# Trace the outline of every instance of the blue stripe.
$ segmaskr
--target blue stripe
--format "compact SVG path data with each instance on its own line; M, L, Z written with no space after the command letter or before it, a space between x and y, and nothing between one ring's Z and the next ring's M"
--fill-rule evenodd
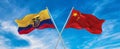
M28 25L27 27L20 27L18 28L18 32L22 30L26 30L32 27L32 25Z
M44 24L53 24L51 20L52 19L45 19L47 20L42 20L44 21L40 22L40 25L38 27Z

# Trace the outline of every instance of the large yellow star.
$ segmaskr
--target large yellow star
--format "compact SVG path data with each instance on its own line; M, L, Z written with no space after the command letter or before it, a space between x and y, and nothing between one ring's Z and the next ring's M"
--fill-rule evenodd
M73 16L77 16L77 13L73 13Z

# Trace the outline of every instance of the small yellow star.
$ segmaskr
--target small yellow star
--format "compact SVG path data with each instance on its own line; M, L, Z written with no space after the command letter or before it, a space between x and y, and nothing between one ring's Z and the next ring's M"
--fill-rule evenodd
M77 13L74 13L73 16L77 16Z

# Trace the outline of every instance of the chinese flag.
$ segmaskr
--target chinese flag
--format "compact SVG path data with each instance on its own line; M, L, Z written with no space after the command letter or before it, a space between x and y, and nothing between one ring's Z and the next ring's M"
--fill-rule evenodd
M65 27L66 28L70 28L83 29L84 28L88 31L93 34L101 34L102 30L102 25L105 20L101 20L95 17L94 15L90 14L86 14L82 13L77 10L73 9L69 19Z

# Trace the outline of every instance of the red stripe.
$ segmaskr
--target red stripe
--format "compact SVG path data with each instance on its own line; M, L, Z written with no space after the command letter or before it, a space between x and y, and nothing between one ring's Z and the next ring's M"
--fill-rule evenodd
M26 30L22 30L18 33L21 34L27 34L34 30L35 28L32 27Z
M40 26L39 25L38 29L42 29L49 28L54 28L56 27L52 24L44 24Z

